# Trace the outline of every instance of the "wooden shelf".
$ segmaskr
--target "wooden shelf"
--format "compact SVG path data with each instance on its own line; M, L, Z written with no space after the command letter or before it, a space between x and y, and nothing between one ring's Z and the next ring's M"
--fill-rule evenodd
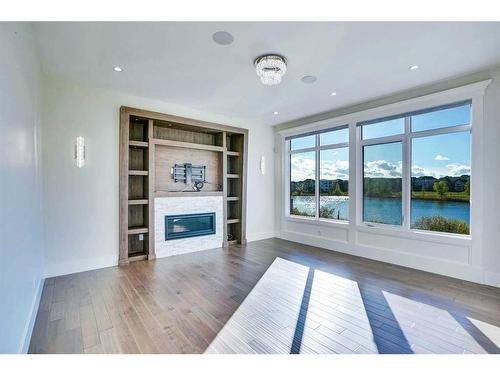
M227 201L238 201L239 199L239 197L235 196L229 196L225 199L227 199Z
M134 176L146 176L148 175L148 171L146 170L129 170L128 173L129 175Z
M156 145L168 146L177 147L181 147L202 150L215 151L219 152L223 152L227 149L221 146L217 146L209 145L194 143L178 141L168 140L153 138L153 143Z
M236 151L227 151L227 156L231 156L238 157L240 156L240 153Z
M221 191L181 191L177 192L163 191L155 191L155 197L184 197L205 196L223 196L223 192Z
M145 148L149 146L148 142L140 141L136 141L130 140L129 142L129 146L134 147L138 147Z
M239 174L227 174L227 178L234 179L240 178Z
M128 203L130 205L147 205L148 203L148 199L131 199L133 200L129 200Z
M228 218L227 220L227 224L233 224L238 223L241 221L237 218Z
M133 227L128 229L128 234L141 234L148 233L148 227Z

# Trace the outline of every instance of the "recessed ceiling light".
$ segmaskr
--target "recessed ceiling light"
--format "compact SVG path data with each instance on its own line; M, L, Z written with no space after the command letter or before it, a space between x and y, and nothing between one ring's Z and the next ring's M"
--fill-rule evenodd
M331 92L331 96L335 96L338 94L335 92Z
M122 72L123 69L119 66L114 66L113 69L115 72Z
M280 113L278 111L274 111L273 113L274 115L278 115Z
M307 83L308 84L316 82L317 78L314 76L305 76L301 78L301 80L303 83Z
M417 65L413 65L408 68L411 70L416 70L420 67Z
M220 45L227 45L231 44L234 40L234 38L229 32L223 31L218 31L212 35L212 40L213 38L214 42Z

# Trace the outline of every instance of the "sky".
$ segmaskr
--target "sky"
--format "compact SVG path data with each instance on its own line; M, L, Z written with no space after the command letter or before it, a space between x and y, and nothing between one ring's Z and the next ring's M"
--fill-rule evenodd
M470 175L470 132L466 131L426 137L414 138L411 145L412 177L429 176L436 177ZM402 169L402 146L400 142L368 146L364 147L364 176L371 177L401 178ZM412 131L419 131L465 124L470 122L470 104L461 106L417 115L411 117ZM320 167L321 179L348 179L348 147L330 150L322 150L320 158L321 168ZM314 152L291 154L291 173L292 181L299 181L309 178L314 179ZM404 128L404 119L396 119L363 126L363 138L373 138L401 133ZM347 128L330 133L321 134L321 144L347 141ZM291 144L292 149L314 147L315 135L310 135L302 138L292 139Z

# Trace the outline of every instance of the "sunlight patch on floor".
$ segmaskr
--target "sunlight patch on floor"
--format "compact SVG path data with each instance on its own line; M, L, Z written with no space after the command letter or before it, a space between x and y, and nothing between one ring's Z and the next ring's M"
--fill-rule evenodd
M402 331L413 349L415 353L487 353L488 351L478 342L478 338L471 334L471 330L464 323L465 317L456 313L453 314L446 310L391 293L384 291L383 293ZM500 330L499 328L480 321L475 321L479 329L498 334Z
M329 273L316 270L282 258L276 258L259 281L207 349L205 353L253 353L373 353L377 352L367 315L363 307L363 302L356 282Z
M498 347L500 348L500 327L484 322L480 320L469 317L466 318L484 335L494 344Z

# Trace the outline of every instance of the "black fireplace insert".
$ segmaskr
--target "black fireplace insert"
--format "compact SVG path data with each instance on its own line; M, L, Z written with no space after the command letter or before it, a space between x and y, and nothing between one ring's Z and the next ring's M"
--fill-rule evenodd
M189 214L175 215L165 215L165 240L170 240L193 237L215 234L216 222L215 212L210 213Z

